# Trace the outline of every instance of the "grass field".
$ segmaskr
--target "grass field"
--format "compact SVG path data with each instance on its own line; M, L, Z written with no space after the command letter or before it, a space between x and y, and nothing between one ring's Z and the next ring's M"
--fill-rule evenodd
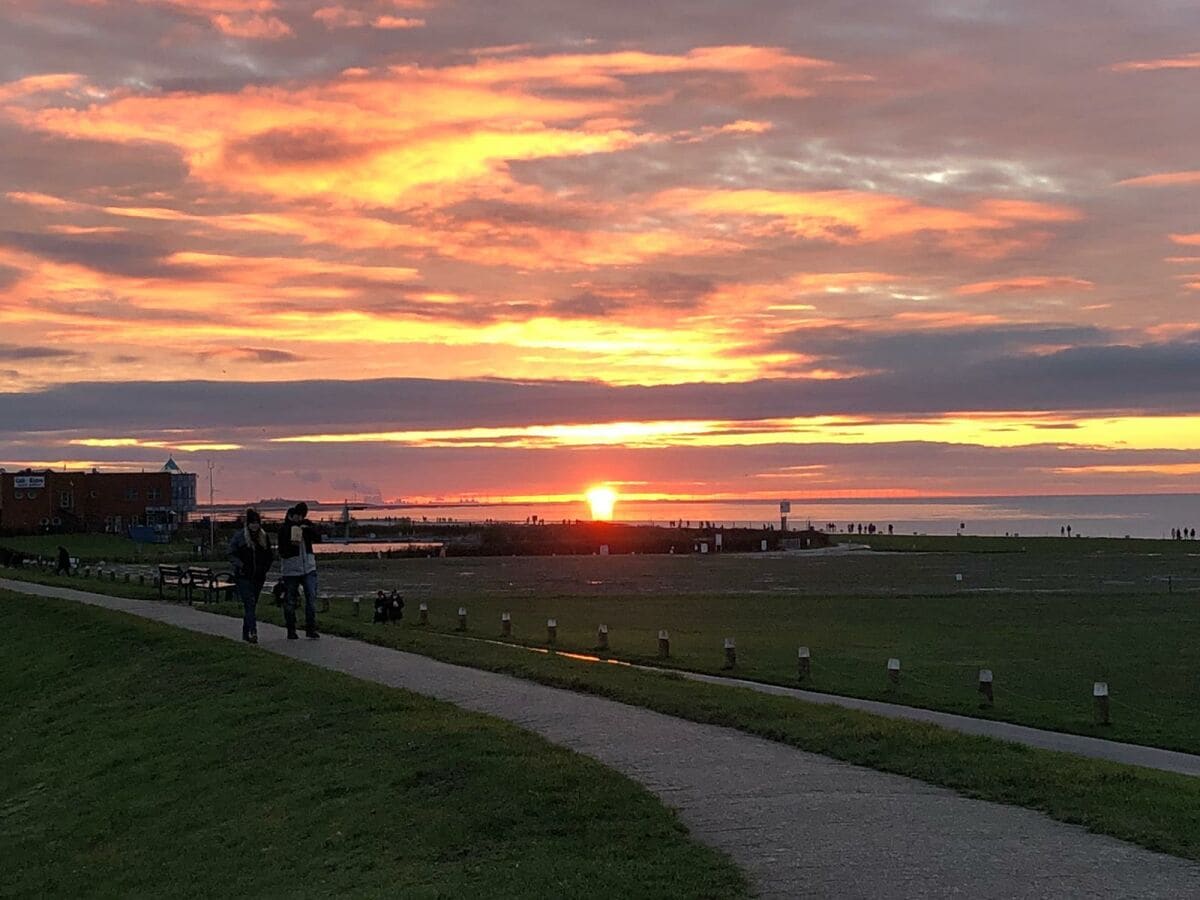
M1200 558L1196 542L1040 539L1028 541L1026 552L958 552L854 553L830 556L787 555L544 557L322 561L321 589L343 598L381 588L401 590L409 604L403 629L413 629L419 601L430 604L430 629L450 633L457 628L457 608L468 607L470 634L499 638L501 612L512 612L514 641L544 645L546 618L557 618L559 648L591 651L599 623L609 625L611 655L620 659L657 662L657 631L670 632L672 657L661 664L715 673L724 665L723 638L736 639L739 677L792 685L797 683L797 647L805 644L812 652L812 675L803 685L814 689L1194 752L1200 749ZM1112 695L1112 725L1093 724L1092 682L1108 681ZM995 707L980 709L976 675L981 667L995 673ZM329 621L354 626L351 603L335 600ZM900 686L889 687L884 670L889 657L901 658ZM928 540L957 543L976 539L948 537Z
M1168 557L1114 551L1115 540L1097 552L1080 541L1053 541L1059 546L1025 554L959 553L854 554L823 557L600 557L377 561L331 564L322 576L324 586L341 594L376 586L401 589L409 602L404 628L413 628L419 601L430 604L430 628L448 632L457 628L457 608L467 606L471 633L499 638L501 611L512 613L514 640L545 645L547 617L557 619L559 648L591 651L600 622L609 625L612 656L635 661L656 661L658 630L667 629L671 639L670 665L705 672L721 672L725 636L736 639L739 677L796 685L798 646L810 647L813 671L805 687L1194 752L1200 744L1200 560L1180 552ZM1112 725L1093 724L1092 684L1107 680L1112 694ZM978 669L994 671L996 703L992 710L979 709ZM901 658L900 686L889 687L884 670L889 657ZM334 602L334 616L348 621L351 605Z
M49 558L56 558L59 545L66 546L70 555L85 563L98 561L115 562L165 562L186 561L194 558L194 548L190 543L178 541L167 544L139 544L122 535L108 534L71 534L67 535L25 535L0 537L0 546L23 551Z
M1184 857L1200 860L1200 779L1117 765L957 734L931 726L889 720L845 710L802 703L730 687L701 684L621 667L583 663L553 654L531 653L491 643L469 640L431 628L380 626L353 617L346 602L335 601L333 613L322 616L322 629L456 663L501 672L569 689L593 693L691 720L732 727L820 754L950 787L966 795L1038 809L1058 819ZM132 584L94 584L98 590L131 596L146 596L150 591ZM277 607L260 604L260 618L279 624L280 615ZM232 617L239 615L237 605L228 603L211 608ZM41 576L41 580L87 587L86 582ZM236 634L238 625L231 619L230 634Z
M739 897L747 891L741 874L722 857L693 843L671 813L634 783L596 764L497 721L409 694L311 668L245 647L70 603L0 593L5 624L0 639L0 896L294 896L517 897L582 896L602 890L629 897Z

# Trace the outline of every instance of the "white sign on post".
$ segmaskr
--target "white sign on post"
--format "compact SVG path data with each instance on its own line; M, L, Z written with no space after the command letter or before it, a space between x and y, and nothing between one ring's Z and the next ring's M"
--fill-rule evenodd
M33 489L45 487L45 476L14 476L14 488L19 489Z

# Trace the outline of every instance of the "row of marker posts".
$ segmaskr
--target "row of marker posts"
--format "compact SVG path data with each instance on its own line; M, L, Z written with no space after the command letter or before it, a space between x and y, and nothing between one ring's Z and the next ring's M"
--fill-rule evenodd
M1108 686L1107 682L1094 682L1093 693L1096 722L1107 726L1111 722ZM981 706L991 708L994 704L994 677L991 669L980 669L978 675L978 691L982 697ZM811 649L807 646L799 646L797 656L797 677L801 682L811 677L812 665ZM736 641L731 636L723 639L725 662L723 668L729 670L737 667ZM887 679L890 685L898 685L900 681L901 663L899 657L888 658L886 669ZM670 658L670 634L665 628L657 634L658 656L663 659ZM609 650L609 630L607 625L602 624L598 626L596 646L599 651ZM501 617L501 635L506 638L512 636L512 617L510 612L502 612ZM557 620L551 617L547 622L547 644L554 645L557 641ZM467 609L461 606L458 611L458 631L467 631ZM419 624L428 625L428 605L423 602L419 605Z
M99 566L94 570L89 566L84 567L76 567L71 574L77 573L86 578L94 577L100 580L107 578L110 582L116 582L119 574L113 569L106 570ZM125 583L133 583L133 576L128 572L124 572L121 579ZM144 585L146 581L145 574L138 574L135 581L140 585ZM52 568L55 562L51 560L47 560L40 563L44 568Z

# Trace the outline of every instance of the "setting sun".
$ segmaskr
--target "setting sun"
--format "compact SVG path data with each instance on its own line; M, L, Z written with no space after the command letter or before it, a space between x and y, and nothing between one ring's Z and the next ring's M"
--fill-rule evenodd
M614 506L617 499L617 492L610 487L604 486L598 486L587 490L586 498L590 506L592 520L597 521L607 521L612 519Z

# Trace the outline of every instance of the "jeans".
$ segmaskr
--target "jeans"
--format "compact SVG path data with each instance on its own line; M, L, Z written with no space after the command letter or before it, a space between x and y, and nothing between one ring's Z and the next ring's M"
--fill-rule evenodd
M261 591L262 585L238 576L235 580L235 587L237 594L243 605L244 610L243 623L243 639L256 632L256 608L259 595Z
M299 589L303 587L305 598L306 631L316 632L316 624L317 573L313 571L300 576L284 576L286 591L284 601L284 612L286 625L289 632L295 631L296 623L296 607Z

